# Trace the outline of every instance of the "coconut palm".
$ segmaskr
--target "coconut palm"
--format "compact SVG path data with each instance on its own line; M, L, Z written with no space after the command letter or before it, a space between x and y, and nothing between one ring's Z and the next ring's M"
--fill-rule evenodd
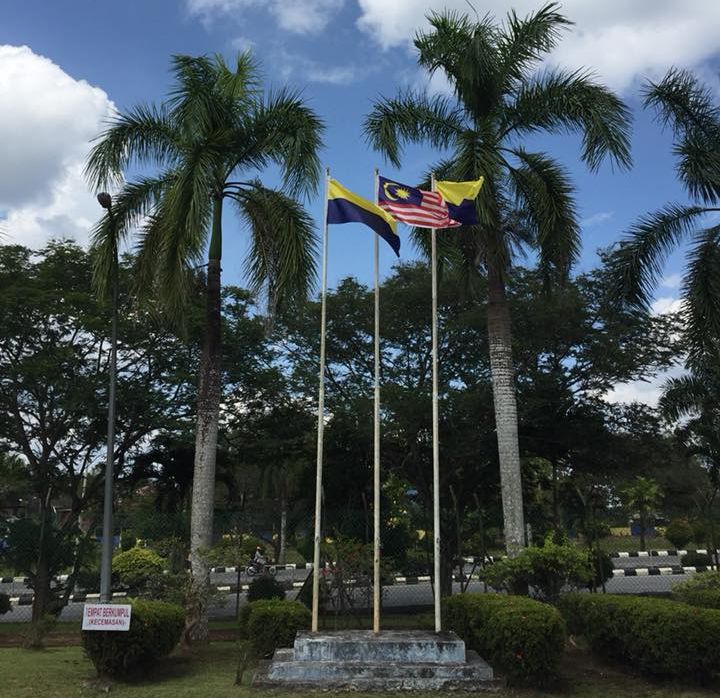
M256 67L248 54L241 54L231 69L221 57L173 57L174 86L161 106L140 106L115 118L92 150L85 171L95 188L121 183L123 188L112 204L113 219L102 220L93 235L98 252L97 279L101 288L110 268L113 243L112 222L122 234L138 225L138 278L141 289L150 289L162 300L171 317L181 318L185 301L196 277L191 270L206 261L205 331L199 379L191 523L191 568L198 599L209 582L209 570L200 553L212 543L215 468L221 388L221 267L224 203L229 200L249 231L250 243L244 265L253 287L266 293L270 310L287 295L306 293L315 274L314 233L310 219L294 196L315 191L319 181L318 150L324 125L296 94L285 90L265 97L259 88ZM189 621L187 639L201 639L207 636L207 612L201 600ZM284 189L268 188L256 177L269 165L277 165ZM122 184L125 171L130 167L156 167L156 173Z
M691 362L702 361L702 356L720 341L720 225L716 215L720 210L720 107L715 105L712 93L687 71L671 69L659 83L649 82L644 91L644 106L654 109L661 124L672 129L674 136L674 153L677 158L676 170L679 180L695 203L691 204L671 204L638 220L614 254L612 261L618 295L636 306L647 308L652 300L652 293L661 275L667 255L685 241L690 243L683 289L684 306Z
M549 4L523 19L510 11L505 24L498 26L490 16L476 22L456 13L430 14L431 31L415 37L419 65L431 73L440 72L452 87L453 97L408 93L376 103L364 126L368 141L398 167L404 142L423 142L450 153L432 169L442 179L461 181L486 178L476 202L479 224L445 232L438 237L442 256L453 262L468 282L486 277L488 298L487 319L501 477L506 547L511 554L525 543L515 389L511 350L511 322L505 286L514 256L523 245L537 251L539 262L548 277L563 279L579 253L580 235L569 173L546 153L525 149L522 138L540 132L579 132L582 136L582 159L594 171L607 155L615 165L629 166L629 111L611 91L595 82L587 72L555 70L537 72L538 63L553 49L570 22L557 12L557 4ZM420 234L421 247L428 237Z
M623 503L629 512L638 514L640 529L640 548L645 551L645 537L649 518L655 508L659 503L662 495L659 485L653 479L641 476L637 476L632 482L627 484L620 492Z

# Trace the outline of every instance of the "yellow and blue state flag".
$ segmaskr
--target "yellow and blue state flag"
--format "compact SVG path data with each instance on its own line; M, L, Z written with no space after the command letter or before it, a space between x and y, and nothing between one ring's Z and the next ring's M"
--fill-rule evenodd
M473 225L478 224L477 212L474 201L483 185L484 177L480 177L478 180L461 182L441 181L436 182L436 190L447 204L449 217L461 225Z
M363 223L372 229L389 244L399 257L400 238L397 232L397 224L391 215L370 201L359 196L344 187L337 180L330 179L328 190L327 224L339 224L353 222Z

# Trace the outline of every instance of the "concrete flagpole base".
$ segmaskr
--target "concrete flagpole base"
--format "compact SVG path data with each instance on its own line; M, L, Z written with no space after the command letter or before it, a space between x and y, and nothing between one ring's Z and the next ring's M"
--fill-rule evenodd
M298 633L293 648L277 649L271 662L260 668L253 680L253 686L313 690L445 690L493 691L499 688L491 667L473 651L466 651L464 642L453 632L405 631L337 631L317 633Z

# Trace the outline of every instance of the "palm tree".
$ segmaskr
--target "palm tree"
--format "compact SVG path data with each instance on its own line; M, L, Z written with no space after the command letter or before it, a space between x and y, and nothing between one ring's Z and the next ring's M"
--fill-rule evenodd
M714 104L712 92L701 85L695 76L686 71L671 69L659 83L649 82L644 91L644 105L655 110L661 124L672 128L674 135L674 152L677 158L676 170L679 180L695 203L690 205L672 204L639 219L613 255L612 264L618 296L632 305L647 309L667 255L684 241L690 241L683 291L683 297L691 362L702 361L702 355L720 342L720 227L716 217L707 216L720 210L720 108Z
M441 254L459 270L471 287L483 274L487 280L488 298L487 319L501 477L506 547L512 555L525 541L515 388L511 350L511 321L505 287L515 253L524 245L538 252L540 265L548 278L563 279L579 253L580 235L569 172L543 152L531 152L520 144L523 137L539 132L579 132L583 136L582 159L594 171L606 156L621 167L629 166L629 111L615 95L584 71L536 71L539 62L556 46L562 30L572 24L557 12L557 4L549 4L523 19L510 11L505 24L498 27L490 16L476 22L455 13L430 14L431 33L420 33L415 40L419 64L431 73L443 73L453 90L453 98L408 92L376 104L364 123L368 141L398 167L403 142L423 142L450 153L432 169L444 180L475 180L484 175L486 181L476 201L479 225L444 232L440 237ZM421 247L427 237L415 231Z
M701 502L700 507L707 519L709 536L716 565L720 564L718 557L718 545L715 521L715 511L717 499L720 492L720 361L707 360L701 364L695 364L690 374L666 381L659 406L665 417L673 423L680 423L677 434L688 456L701 464L707 472L707 488L703 488L699 493Z
M632 513L637 512L639 518L640 528L640 545L642 550L645 550L645 535L647 527L648 518L661 499L661 491L659 485L655 481L650 478L639 476L630 483L625 486L620 493L626 508Z
M203 595L209 583L209 571L201 553L212 543L215 468L221 389L221 266L224 201L230 200L249 231L251 240L245 266L253 287L266 293L269 311L289 295L307 293L315 273L314 236L311 220L293 196L316 191L320 174L318 155L324 125L296 94L285 90L265 97L258 87L257 69L248 54L240 54L232 70L221 57L173 57L174 84L168 98L159 106L140 106L115 118L92 150L85 171L96 188L120 183L128 166L154 166L158 173L126 183L112 205L118 230L124 233L139 224L138 277L141 288L150 289L162 300L171 317L181 318L187 295L193 288L193 268L206 259L206 300L204 341L199 376L196 438L191 517L191 563L197 609L189 613L187 640L207 638L207 613ZM98 224L93 240L99 252L96 278L101 288L108 277L112 233L107 217ZM285 191L264 187L256 174L272 164L277 165Z

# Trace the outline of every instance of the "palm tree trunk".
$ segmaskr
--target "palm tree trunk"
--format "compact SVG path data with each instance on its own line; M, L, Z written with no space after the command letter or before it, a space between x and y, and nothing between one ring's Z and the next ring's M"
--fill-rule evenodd
M212 545L214 505L215 473L219 416L220 392L221 336L221 233L222 199L217 198L214 206L213 227L207 272L206 303L206 325L199 379L196 437L191 513L190 551L193 597L187 617L185 637L187 642L205 642L208 636L207 598L210 584L208 564L203 556L203 551Z
M512 359L510 312L504 284L498 269L490 268L488 272L488 306L487 319L490 359L499 459L506 550L511 557L524 546L524 522L522 484L518 437L516 391Z
M281 496L280 509L280 521L279 544L278 564L285 564L286 557L287 535L287 497L284 491Z

